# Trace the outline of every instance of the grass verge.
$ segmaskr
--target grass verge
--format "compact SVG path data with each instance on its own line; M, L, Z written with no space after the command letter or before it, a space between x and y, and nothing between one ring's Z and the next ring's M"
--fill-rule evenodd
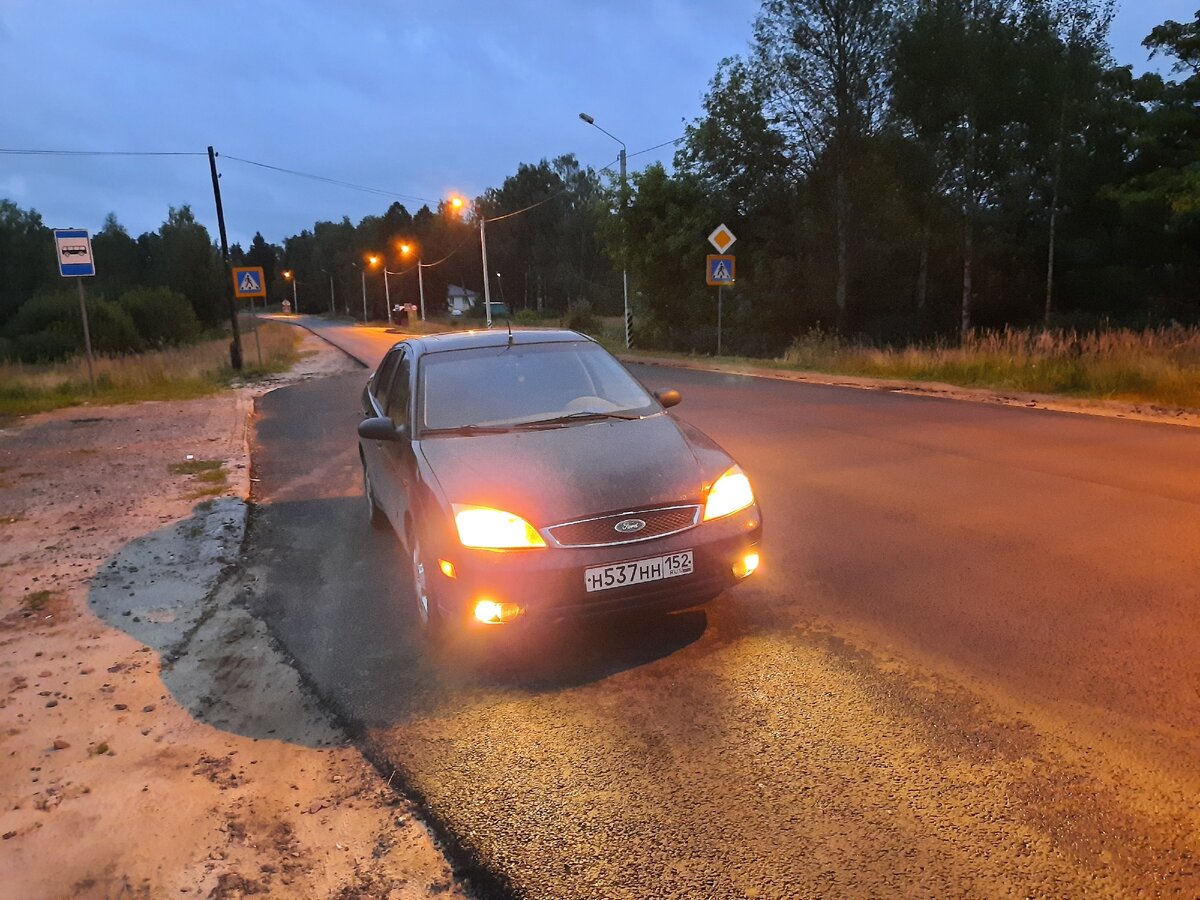
M84 404L106 405L155 400L179 400L208 395L223 388L287 370L296 360L300 331L287 325L261 322L258 334L263 360L260 366L253 333L243 333L244 369L238 374L229 366L229 341L225 338L211 339L194 345L134 355L97 357L95 361L96 394L90 392L86 358L78 357L62 363L38 365L0 362L0 419Z
M1138 332L1121 329L1096 333L1007 331L977 333L962 345L936 344L881 349L842 339L830 333L815 330L796 338L782 357L770 360L734 357L710 358L716 366L730 365L813 372L901 381L938 382L965 387L1147 403L1170 407L1200 409L1200 329L1179 326ZM634 352L631 356L672 356L684 359L695 357L646 350ZM604 341L613 350L624 353L617 341Z

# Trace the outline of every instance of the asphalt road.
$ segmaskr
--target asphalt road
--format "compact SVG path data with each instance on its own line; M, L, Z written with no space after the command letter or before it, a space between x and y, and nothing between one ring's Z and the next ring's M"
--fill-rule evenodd
M764 566L753 578L700 611L539 635L481 658L468 646L427 653L417 642L398 544L367 526L353 432L365 372L278 389L261 401L254 456L258 490L248 552L260 582L253 601L324 698L356 729L370 755L418 797L455 852L505 892L524 897L1200 896L1200 601L1200 430L669 368L633 366L649 387L677 386L685 399L673 412L717 438L751 474L765 517ZM373 363L396 338L378 331L314 323L325 336Z

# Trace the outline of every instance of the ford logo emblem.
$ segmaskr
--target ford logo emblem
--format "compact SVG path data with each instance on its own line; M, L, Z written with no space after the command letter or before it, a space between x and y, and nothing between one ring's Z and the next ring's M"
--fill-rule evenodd
M640 531L646 527L646 522L640 519L633 518L620 521L614 525L614 530L619 533L624 534L630 534Z

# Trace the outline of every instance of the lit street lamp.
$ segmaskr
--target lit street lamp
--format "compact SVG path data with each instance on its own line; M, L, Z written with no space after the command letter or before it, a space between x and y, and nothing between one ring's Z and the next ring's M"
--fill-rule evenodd
M362 295L363 313L363 324L366 325L368 320L367 303L367 298L365 278L366 267L357 263L350 263L360 270ZM368 265L375 266L379 261L379 257L372 255L367 258Z
M626 145L622 141L600 126L596 124L594 118L586 113L581 112L578 117L588 124L596 128L617 142L621 148L619 156L621 187L621 198L623 285L625 330L625 342L627 350L632 348L632 324L629 307L627 265L626 257L627 253L625 229L625 209L627 193L627 156Z
M491 312L490 287L490 278L488 274L488 264L486 234L487 218L477 211L480 228L484 303L487 328L491 328L493 324ZM465 203L460 196L453 196L450 202L452 207L461 214L464 210Z
M294 314L299 314L297 290L297 281L294 276L294 273L290 270L284 270L282 273L285 280L291 281L293 289L293 304L292 308Z
M388 280L388 275L399 275L404 273L396 272L390 272L384 263L383 272L385 287L385 301L387 308L387 316L389 328L393 326L392 307L390 300L390 290ZM408 243L400 243L398 249L402 255L406 255L410 253L412 248Z

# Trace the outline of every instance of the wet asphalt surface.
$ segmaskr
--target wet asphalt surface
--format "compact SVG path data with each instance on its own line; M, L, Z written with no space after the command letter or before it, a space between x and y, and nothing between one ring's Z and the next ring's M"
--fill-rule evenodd
M247 551L256 584L252 602L325 700L349 724L377 765L417 798L459 862L481 874L480 892L527 897L1200 896L1200 477L1200 430L718 374L639 366L632 370L650 387L677 386L685 401L673 412L717 438L751 473L765 516L762 571L701 610L533 634L488 650L462 643L431 651L417 642L404 558L394 537L369 528L361 492L354 431L365 372L294 385L262 398L255 442L256 505ZM329 332L364 358L378 358L394 338L345 327Z

